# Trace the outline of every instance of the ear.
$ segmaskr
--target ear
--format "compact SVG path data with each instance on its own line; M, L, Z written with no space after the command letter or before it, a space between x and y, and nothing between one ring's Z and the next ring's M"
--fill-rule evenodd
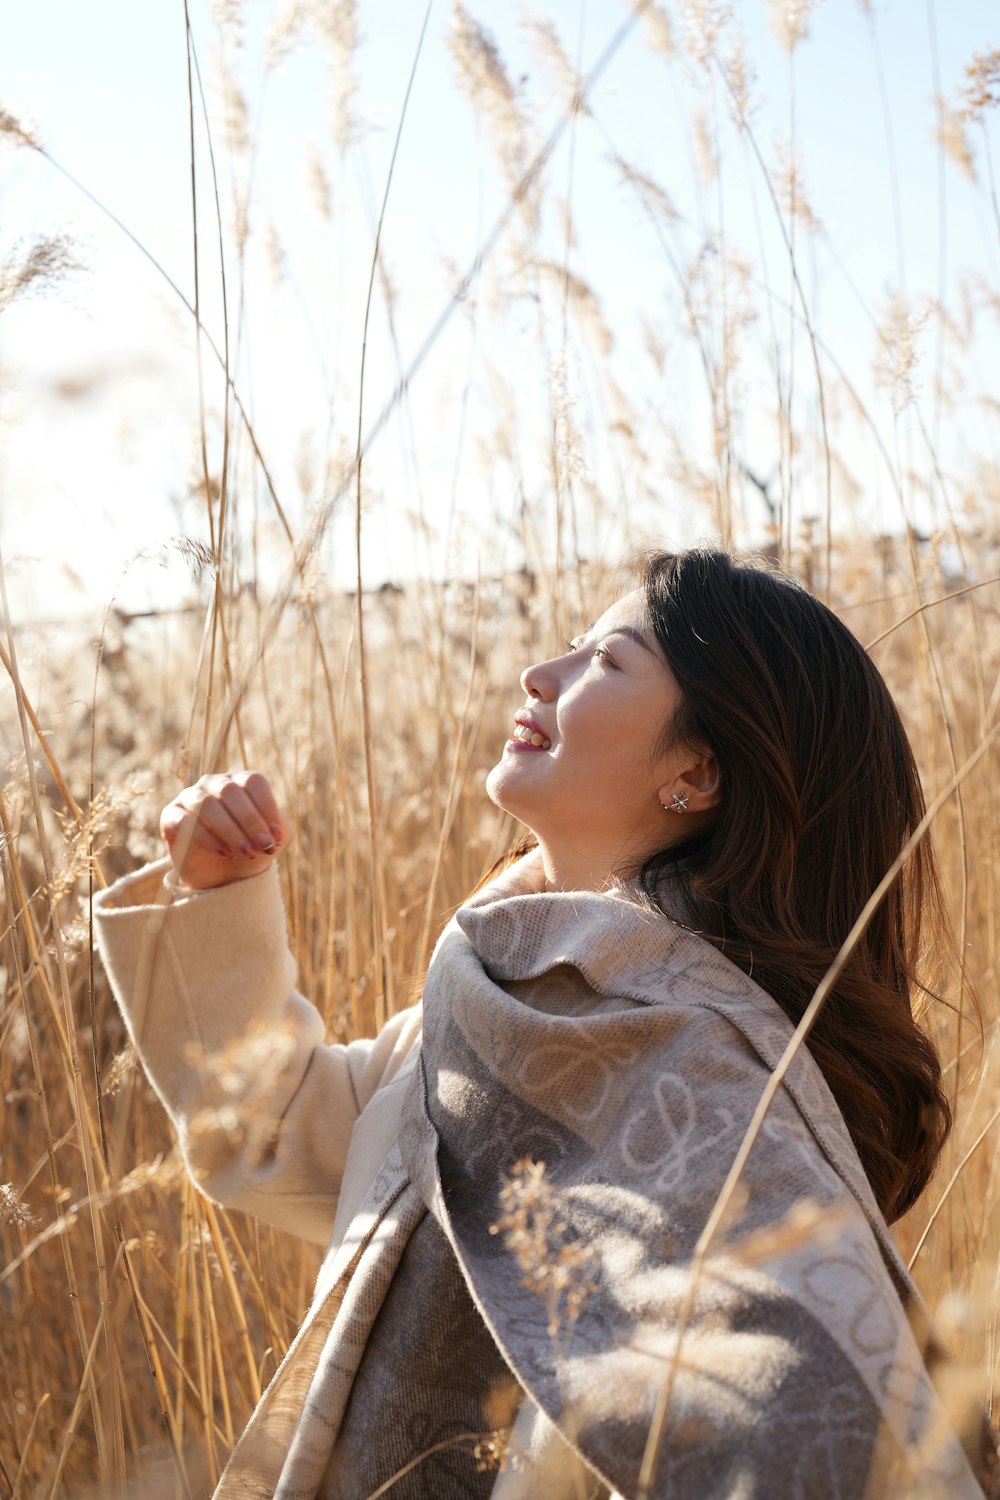
M679 794L686 797L686 812L705 812L720 802L721 788L720 774L717 759L711 754L690 761L675 773L671 781L662 785L657 792L660 803L670 809L672 799Z

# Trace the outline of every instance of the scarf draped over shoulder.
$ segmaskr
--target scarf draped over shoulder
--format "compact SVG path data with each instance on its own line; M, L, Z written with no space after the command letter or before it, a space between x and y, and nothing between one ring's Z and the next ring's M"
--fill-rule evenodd
M425 984L422 1054L406 1101L400 1143L405 1170L452 1245L472 1298L517 1380L606 1486L626 1496L822 1500L926 1494L973 1500L983 1494L928 1377L933 1358L924 1309L882 1219L838 1107L809 1052L801 1048L768 1111L720 1229L700 1260L695 1250L792 1026L775 1002L710 944L646 904L631 885L599 892L545 892L536 850L461 907L440 938Z

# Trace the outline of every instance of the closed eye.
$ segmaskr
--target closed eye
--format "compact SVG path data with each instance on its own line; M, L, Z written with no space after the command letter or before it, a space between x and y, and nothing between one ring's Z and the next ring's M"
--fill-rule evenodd
M617 666L609 651L603 646L599 646L592 649L591 656L600 659L612 667ZM573 652L581 649L585 643L585 638L579 637L566 642L567 650Z

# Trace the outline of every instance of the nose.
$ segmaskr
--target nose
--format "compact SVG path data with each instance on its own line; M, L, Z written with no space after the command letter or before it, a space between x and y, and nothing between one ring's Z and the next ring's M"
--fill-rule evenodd
M524 669L520 676L520 684L524 692L531 698L549 702L554 698L556 691L555 675L553 670L554 664L551 660L534 664Z

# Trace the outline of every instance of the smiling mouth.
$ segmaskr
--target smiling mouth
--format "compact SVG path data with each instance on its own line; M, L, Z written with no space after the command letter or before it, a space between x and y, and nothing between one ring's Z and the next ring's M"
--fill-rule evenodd
M539 750L546 751L551 748L551 740L530 726L522 724L516 724L511 736L507 742L507 746L519 750Z

